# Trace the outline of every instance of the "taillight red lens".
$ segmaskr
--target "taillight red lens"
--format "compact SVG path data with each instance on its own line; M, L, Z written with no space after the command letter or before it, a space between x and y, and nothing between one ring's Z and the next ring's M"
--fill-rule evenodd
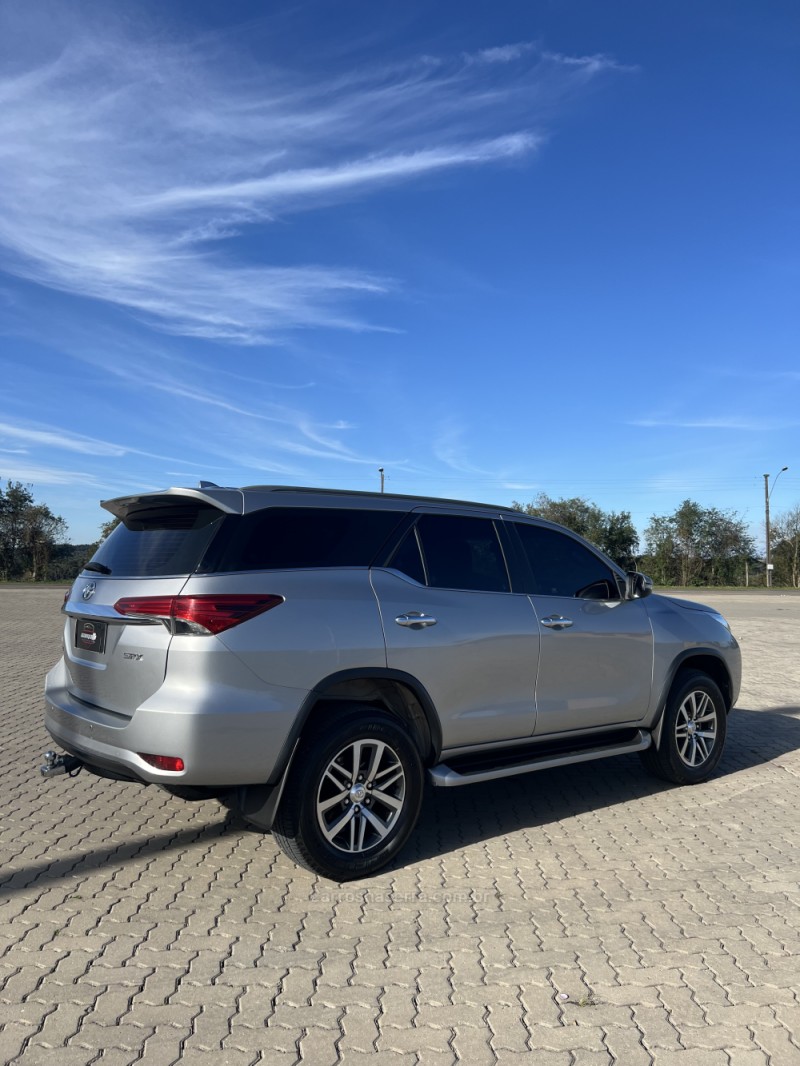
M153 618L164 621L171 620L179 629L200 634L217 634L285 602L281 596L265 594L212 594L208 595L163 597L129 597L118 600L114 608L119 614L131 617Z
M173 602L173 617L179 620L201 626L211 633L219 633L283 603L283 598L275 595L202 595L176 597Z
M139 616L157 619L166 619L172 617L172 608L175 597L158 597L149 596L145 597L138 597L122 598L115 603L114 608L118 613L128 616Z
M143 753L138 753L142 759L156 768L163 771L176 772L183 772L185 765L183 758Z

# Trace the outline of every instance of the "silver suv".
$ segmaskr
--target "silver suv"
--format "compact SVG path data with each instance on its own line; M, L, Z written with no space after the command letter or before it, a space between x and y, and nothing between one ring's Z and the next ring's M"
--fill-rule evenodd
M302 866L339 880L368 875L392 859L415 828L426 775L435 786L450 787L637 751L648 770L673 782L691 784L708 778L722 755L728 712L739 694L740 648L723 617L704 606L656 595L641 573L625 573L591 545L566 529L499 507L434 499L285 487L223 488L203 481L198 489L180 488L113 499L102 505L122 522L101 545L65 598L64 654L46 681L46 728L67 754L48 753L41 773L48 777L85 768L102 777L160 785L183 799L222 798L253 825L273 832L284 851Z

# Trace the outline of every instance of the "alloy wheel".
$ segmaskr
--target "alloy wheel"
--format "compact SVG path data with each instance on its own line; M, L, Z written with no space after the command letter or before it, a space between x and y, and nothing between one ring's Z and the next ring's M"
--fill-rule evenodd
M329 763L321 777L316 798L316 815L321 834L337 850L351 854L361 853L379 844L392 830L404 805L406 796L406 778L399 756L390 745L380 740L359 739L342 748Z
M717 710L711 696L705 691L698 689L690 692L681 703L676 717L675 736L678 755L683 763L690 768L696 768L702 765L710 758L716 742L718 722Z

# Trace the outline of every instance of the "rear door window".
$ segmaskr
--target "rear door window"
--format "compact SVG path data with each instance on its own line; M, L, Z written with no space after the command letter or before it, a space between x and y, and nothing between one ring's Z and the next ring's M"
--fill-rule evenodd
M416 527L423 554L428 584L433 587L464 590L509 592L510 585L504 557L493 520L466 516L425 514L419 520Z
M404 538L392 557L388 565L423 585L427 583L416 530L412 528Z

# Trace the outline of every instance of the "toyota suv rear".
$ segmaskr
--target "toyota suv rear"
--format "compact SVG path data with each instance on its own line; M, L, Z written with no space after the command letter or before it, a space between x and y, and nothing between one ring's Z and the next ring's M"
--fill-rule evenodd
M649 771L679 784L707 779L723 754L727 715L739 693L741 654L723 617L701 605L654 595L642 574L624 572L590 544L564 528L501 507L394 495L264 486L228 488L202 484L104 501L121 523L101 545L65 598L64 655L46 678L46 727L66 754L48 753L42 772L46 777L83 767L102 777L157 784L186 799L222 797L256 827L269 830L296 863L339 880L367 875L394 858L418 821L425 776L436 786L449 787L636 751Z

